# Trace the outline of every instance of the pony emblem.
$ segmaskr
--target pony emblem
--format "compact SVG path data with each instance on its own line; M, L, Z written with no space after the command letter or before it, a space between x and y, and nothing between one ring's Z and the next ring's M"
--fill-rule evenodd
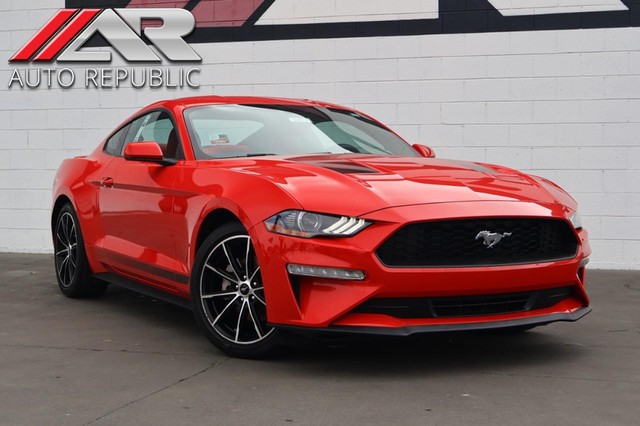
M475 240L483 239L483 243L487 248L491 248L497 244L505 237L511 236L513 234L510 232L506 232L501 234L499 233L493 233L486 230L482 230L476 235Z

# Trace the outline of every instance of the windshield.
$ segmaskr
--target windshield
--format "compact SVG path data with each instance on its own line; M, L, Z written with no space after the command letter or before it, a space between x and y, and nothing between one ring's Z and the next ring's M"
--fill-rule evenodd
M194 152L197 159L204 159L258 156L262 155L337 154L357 153L383 155L418 156L416 152L405 142L378 123L351 111L324 107L285 105L209 105L187 109L184 114Z

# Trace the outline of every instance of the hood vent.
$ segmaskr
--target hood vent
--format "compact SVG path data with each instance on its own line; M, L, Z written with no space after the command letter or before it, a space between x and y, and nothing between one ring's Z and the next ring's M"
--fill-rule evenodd
M349 161L306 161L303 163L307 164L328 169L335 172L343 174L376 174L381 173L374 169Z

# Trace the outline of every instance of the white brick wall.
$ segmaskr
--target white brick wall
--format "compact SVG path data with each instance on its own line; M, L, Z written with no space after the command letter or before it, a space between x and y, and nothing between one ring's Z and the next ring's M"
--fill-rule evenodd
M61 0L5 1L0 3L0 127L0 251L50 251L48 231L51 181L62 158L89 152L120 121L140 107L158 99L200 94L268 95L315 98L358 107L388 123L409 141L432 145L440 156L504 164L552 179L570 191L580 203L585 226L591 231L593 251L592 267L640 269L640 37L640 28L416 36L406 37L225 43L193 45L203 58L200 90L134 90L126 87L115 90L7 90L11 66L7 61L58 8L64 7Z

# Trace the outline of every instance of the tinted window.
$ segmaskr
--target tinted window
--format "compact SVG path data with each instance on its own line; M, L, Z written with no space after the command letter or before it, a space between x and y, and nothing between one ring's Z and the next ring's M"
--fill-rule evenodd
M163 151L165 158L178 158L179 144L175 129L168 113L164 111L156 111L138 118L133 121L124 140L122 150L130 143L154 141L158 143Z
M121 151L122 144L124 140L124 138L127 133L129 129L129 125L126 125L113 135L106 143L104 148L104 152L114 156L118 156Z

